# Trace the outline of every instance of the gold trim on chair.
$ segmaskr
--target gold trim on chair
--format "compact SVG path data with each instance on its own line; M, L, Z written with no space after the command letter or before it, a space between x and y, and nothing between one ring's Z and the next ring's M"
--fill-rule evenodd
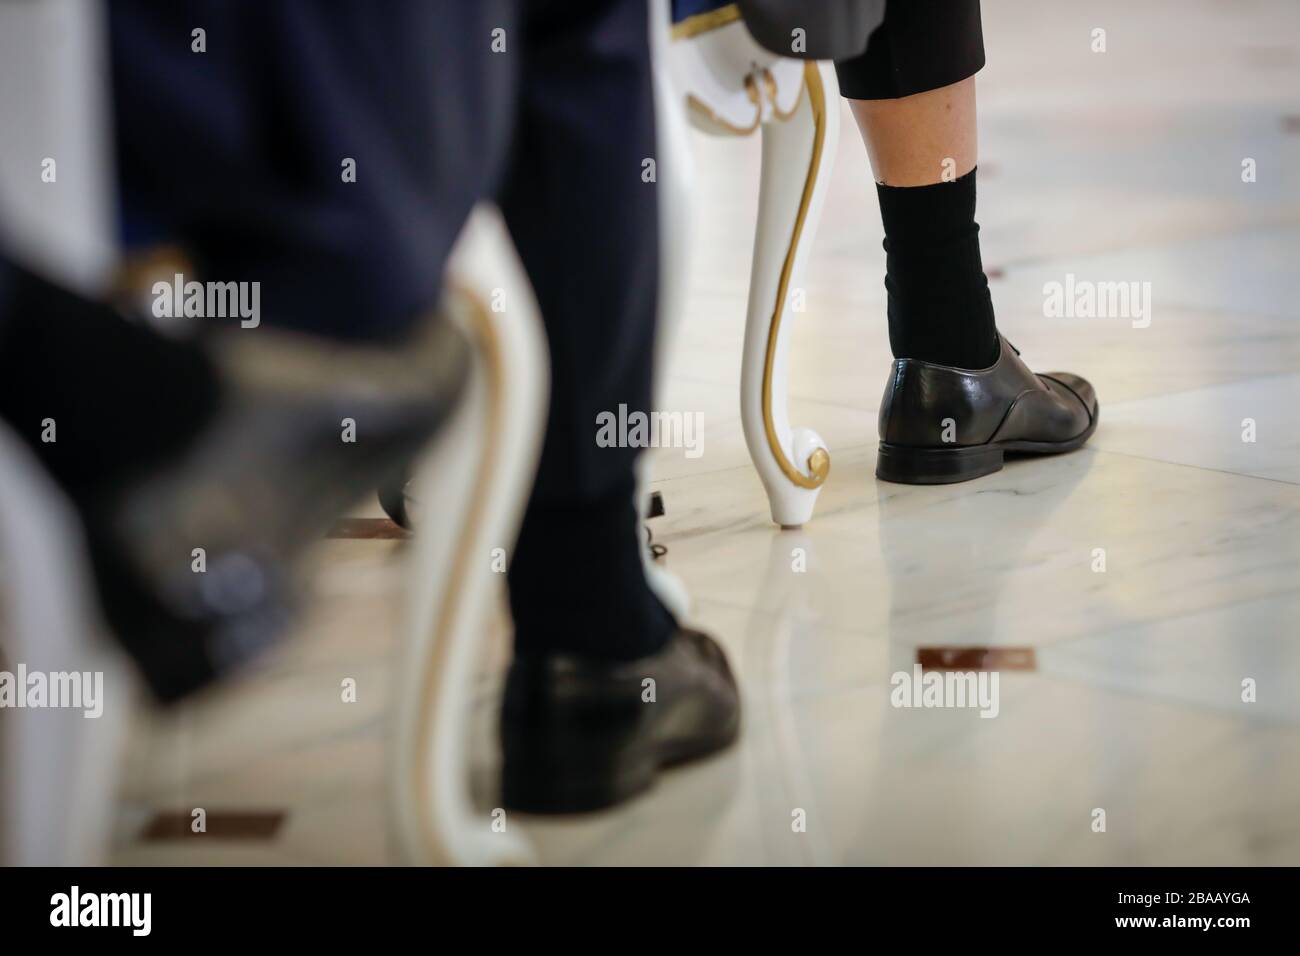
M808 171L796 218L789 248L782 267L774 311L769 330L762 380L762 408L764 425L770 449L782 472L796 485L803 488L817 488L825 481L830 469L830 455L824 448L815 449L806 463L812 475L804 475L787 458L775 430L772 408L772 383L777 343L795 257L814 191L826 134L826 108L824 91L817 63L810 61L805 64L804 74L814 121L814 142Z
M672 26L671 35L672 40L686 39L727 25L740 19L740 14L737 4L733 3L720 8L691 16Z
M783 122L789 120L797 111L802 99L804 83L803 75L800 78L800 87L793 104L788 111L782 112L778 105L778 88L774 77L769 69L764 68L762 72L764 85L772 110L773 118Z
M748 97L755 108L754 121L747 127L739 127L720 117L708 106L696 97L688 94L687 99L688 106L705 116L708 120L732 134L740 136L746 136L758 129L761 124L763 113L759 89L757 83L751 74L744 78L745 89Z
M434 677L445 672L450 630L458 619L467 568L480 567L474 560L453 561L434 629L433 645L425 665L417 709L421 717L416 739L415 799L414 812L418 815L420 829L430 850L439 845L431 815L434 802L429 790L431 782L431 748L437 722ZM497 330L482 301L474 291L455 285L449 294L460 300L459 307L466 308L472 317L473 334L486 366L487 406L483 446L477 465L480 481L475 483L459 535L461 554L466 551L470 539L485 519L487 499L482 483L496 470L495 451L502 427L504 362ZM416 529L416 533L434 533L431 528Z

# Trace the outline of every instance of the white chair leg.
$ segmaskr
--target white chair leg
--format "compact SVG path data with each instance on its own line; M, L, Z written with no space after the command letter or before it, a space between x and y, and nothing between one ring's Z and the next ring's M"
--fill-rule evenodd
M102 674L103 711L98 718L84 718L82 709L0 709L0 860L9 865L84 865L104 862L112 820L116 770L135 692L134 673L119 650L101 639L79 522L22 441L0 424L0 656L6 669L25 667L28 673L74 672ZM55 0L41 4L0 4L0 61L30 82L5 85L0 98L0 230L9 256L86 295L104 289L116 265L108 141L102 117L107 113L108 95L100 76L106 68L106 9L83 0ZM31 189L27 170L48 155L76 173L58 178L58 188Z
M6 865L93 865L105 862L112 822L117 768L135 691L134 677L122 654L99 637L79 524L66 501L52 485L30 452L7 428L0 426L0 563L3 567L5 628L0 632L0 657L15 682L20 668L29 675L80 674L84 695L87 685L96 692L92 707L17 707L12 700L0 713L4 765L0 770L0 857ZM14 686L15 693L26 696L26 686Z
M494 572L494 548L510 553L533 479L545 425L548 390L546 346L535 311L516 293L507 311L491 313L472 293L450 294L452 313L478 345L467 397L428 458L417 471L412 496L423 513L438 515L426 534L416 513L404 647L398 679L397 722L390 776L393 832L402 862L439 865L518 865L532 862L534 853L523 834L498 815L491 818L476 813L471 800L469 749L472 702L490 608L504 584L504 575Z
M787 409L787 364L792 318L792 292L799 288L827 188L838 139L838 100L826 91L836 89L831 66L812 62L805 65L805 88L796 108L787 118L773 117L764 123L760 201L755 241L742 368L741 401L742 421L749 451L768 495L773 521L784 527L800 526L811 517L820 488L829 472L830 457L824 441L812 429L790 426Z

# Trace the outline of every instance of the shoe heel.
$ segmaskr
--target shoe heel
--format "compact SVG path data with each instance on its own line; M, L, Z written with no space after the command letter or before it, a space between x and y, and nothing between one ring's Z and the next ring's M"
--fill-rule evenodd
M638 743L635 733L599 732L552 734L532 728L508 728L503 728L502 801L506 808L528 813L547 814L579 813L608 807L622 802L650 788L656 778L658 763L652 750Z
M880 442L878 454L876 476L885 481L910 484L940 484L966 481L999 471L1003 466L1004 454L1002 449L992 446L980 446L949 448L920 448L901 446Z

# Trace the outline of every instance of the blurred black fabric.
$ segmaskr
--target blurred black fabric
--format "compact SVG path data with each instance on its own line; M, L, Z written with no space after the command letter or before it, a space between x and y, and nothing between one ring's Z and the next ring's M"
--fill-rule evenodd
M769 50L782 56L813 60L848 58L860 55L867 45L869 37L882 21L887 0L818 0L814 4L804 0L738 0L738 6L747 28L756 41ZM799 44L794 43L796 30L801 31Z
M99 490L129 482L186 445L195 430L215 412L220 392L216 371L200 346L191 340L166 338L98 303L92 303L0 257L0 412L65 490L78 500L87 500ZM53 422L53 441L42 441L45 420Z
M887 99L904 97L950 85L978 73L985 63L979 0L887 0L883 22L871 35L865 51L859 56L838 60L835 64L842 96L853 99Z
M651 654L665 643L675 623L644 582L634 512L636 448L596 447L596 417L608 409L650 410L658 283L657 189L642 179L643 162L656 154L645 0L394 0L377 5L300 0L199 0L162 4L146 0L113 0L110 16L122 223L128 248L178 242L207 281L261 281L264 322L339 338L398 341L437 299L447 254L476 201L498 200L538 297L551 354L552 392L541 463L509 574L519 653L559 650L623 658ZM191 30L204 28L206 53L193 52ZM356 182L343 182L343 159L356 159Z
M395 0L378 5L320 0L114 0L108 4L123 238L128 249L179 240L206 280L260 281L265 322L343 338L398 337L438 297L444 261L475 199L492 194L504 169L522 58L519 3L509 0L476 0L472 3ZM493 28L503 28L516 47L503 55L490 52ZM343 160L356 160L356 182L343 181ZM193 51L195 28L204 30L205 52Z
M631 659L657 652L668 640L676 624L646 584L634 508L636 448L596 447L596 415L626 404L629 410L650 408L658 294L659 248L657 186L643 179L644 160L655 158L655 124L646 3L635 0L549 0L524 4L522 59L514 139L499 202L535 290L544 321L552 365L550 411L539 471L509 572L517 655L566 651L593 657Z

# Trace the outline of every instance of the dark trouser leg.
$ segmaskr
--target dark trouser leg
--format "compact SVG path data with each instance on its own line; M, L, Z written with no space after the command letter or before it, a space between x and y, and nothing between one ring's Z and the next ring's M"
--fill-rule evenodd
M643 159L654 157L654 120L645 4L634 0L569 0L530 7L513 163L501 196L503 211L539 299L554 368L549 420L538 476L511 565L510 587L518 656L565 650L600 658L630 659L656 652L666 641L675 623L647 586L642 568L634 498L636 449L596 446L597 417L601 411L649 410L655 333L658 256L656 186L641 179Z
M173 3L119 0L109 8L117 170L125 246L177 245L194 261L197 281L258 282L262 322L336 338L386 341L406 334L437 301L445 259L474 202L491 189L505 163L517 61L490 52L490 29L516 30L515 0L436 5L417 0L388 3L382 16L362 5L334 7L300 0L189 0ZM215 376L197 343L158 334L15 272L0 309L0 407L64 484L101 483L120 470L143 468L194 432L214 407ZM43 419L55 419L61 441L56 445L37 441ZM204 27L207 52L193 51L189 31ZM345 158L356 161L355 181L342 175ZM122 423L142 421L151 426L124 432ZM257 329L234 329L234 334L257 336Z
M181 244L205 280L259 280L263 322L335 338L397 339L437 301L443 264L474 202L492 189L500 176L511 122L518 57L491 52L492 29L516 33L516 0L432 3L427 0L386 0L381 9L362 3L327 4L309 0L187 0L162 4L146 0L115 0L110 9L117 146L126 245ZM206 28L206 52L193 52L189 32Z

